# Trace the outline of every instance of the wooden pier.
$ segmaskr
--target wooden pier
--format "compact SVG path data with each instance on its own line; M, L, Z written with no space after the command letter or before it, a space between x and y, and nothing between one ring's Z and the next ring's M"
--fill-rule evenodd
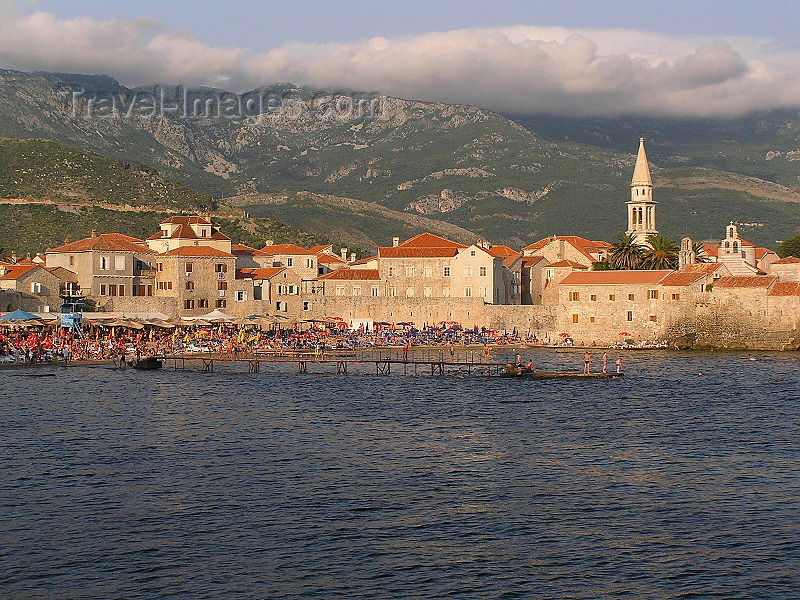
M307 353L268 356L242 355L238 356L189 354L159 356L166 366L171 365L174 370L185 370L197 365L200 372L209 373L214 371L215 364L246 365L248 373L260 373L265 365L296 364L296 374L323 373L333 373L345 376L355 365L372 365L375 375L401 374L406 375L476 375L536 380L557 379L609 379L621 377L622 373L590 373L558 371L531 371L513 372L507 362L484 362L473 360L447 360L441 357L432 356L416 358L406 358L393 352L359 356L354 354L322 357Z

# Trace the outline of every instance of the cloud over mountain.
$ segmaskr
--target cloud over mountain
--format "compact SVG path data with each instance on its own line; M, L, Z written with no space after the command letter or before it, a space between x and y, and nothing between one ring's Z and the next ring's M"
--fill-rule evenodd
M415 99L474 104L499 111L589 116L632 114L691 116L734 116L755 110L800 106L800 48L782 48L770 40L740 37L714 38L673 38L660 34L628 30L573 30L555 27L518 26L487 29L463 29L392 39L377 37L351 43L329 44L287 44L264 53L254 53L246 49L209 46L188 33L165 33L160 25L144 18L133 21L102 21L89 17L62 20L49 13L20 14L11 2L0 2L0 66L8 68L109 74L126 84L209 85L242 91L278 81L312 86L356 89Z

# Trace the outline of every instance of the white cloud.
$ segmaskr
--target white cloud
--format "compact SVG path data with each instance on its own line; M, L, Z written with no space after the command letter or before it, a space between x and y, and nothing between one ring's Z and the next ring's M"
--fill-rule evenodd
M800 107L800 49L783 47L772 40L748 37L672 37L643 31L580 29L520 25L493 29L464 29L393 39L378 37L347 44L288 44L258 55L245 49L211 47L189 34L167 34L159 24L147 19L98 21L90 17L61 20L48 13L20 14L11 2L0 2L0 66L17 69L110 74L129 86L148 83L219 86L240 91L275 82L290 82L311 86L348 88L423 100L474 104L496 110L524 113L540 112L575 115L649 114L691 116L733 116L756 110L784 107Z

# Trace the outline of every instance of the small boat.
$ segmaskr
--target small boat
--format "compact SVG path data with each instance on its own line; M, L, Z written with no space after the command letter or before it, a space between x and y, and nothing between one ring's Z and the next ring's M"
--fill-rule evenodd
M161 369L163 365L162 361L155 357L147 357L149 358L140 359L134 363L133 368L141 370L154 370Z

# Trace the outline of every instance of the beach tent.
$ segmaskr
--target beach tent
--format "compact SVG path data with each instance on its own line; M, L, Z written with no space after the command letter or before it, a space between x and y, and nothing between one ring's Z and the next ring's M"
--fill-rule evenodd
M42 320L36 315L19 309L14 311L1 316L0 315L0 320L5 321L13 321L17 322L22 321L38 321Z
M221 321L226 321L231 322L236 318L231 315L219 310L215 310L199 317L184 317L185 320Z

